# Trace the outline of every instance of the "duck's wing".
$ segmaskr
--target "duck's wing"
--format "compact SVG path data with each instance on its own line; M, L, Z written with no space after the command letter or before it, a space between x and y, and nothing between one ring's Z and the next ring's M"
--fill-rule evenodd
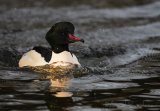
M49 62L51 60L52 54L52 50L48 48L39 46L35 47L32 49L34 50L38 53L42 55L41 56L46 60L44 61Z

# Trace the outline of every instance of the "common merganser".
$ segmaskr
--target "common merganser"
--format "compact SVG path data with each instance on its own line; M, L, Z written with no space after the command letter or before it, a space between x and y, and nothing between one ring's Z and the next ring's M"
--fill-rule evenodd
M31 50L25 53L21 58L19 62L19 67L30 66L41 66L49 64L50 66L50 64L54 66L66 66L70 64L74 64L80 66L81 66L77 58L73 53L69 51L69 44L72 43L77 42L79 41L84 43L84 40L79 38L75 36L74 37L74 32L75 28L73 24L69 22L59 22L57 23L51 27L51 28L47 33L45 37L48 43L50 44L51 48L51 49L39 46L35 47Z

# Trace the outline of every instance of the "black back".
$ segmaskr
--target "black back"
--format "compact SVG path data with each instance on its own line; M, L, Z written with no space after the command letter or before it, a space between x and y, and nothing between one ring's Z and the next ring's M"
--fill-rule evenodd
M32 49L34 50L40 54L41 54L42 57L44 57L45 61L48 62L51 60L52 54L52 50L51 49L40 46L37 46Z

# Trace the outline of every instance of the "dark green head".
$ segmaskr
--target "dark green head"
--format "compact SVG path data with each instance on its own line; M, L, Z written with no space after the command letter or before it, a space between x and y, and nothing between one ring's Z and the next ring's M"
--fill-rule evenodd
M77 42L79 41L84 42L84 40L79 38L75 36L74 37L74 32L75 28L73 24L69 22L59 22L57 23L51 27L51 29L47 32L46 37L46 39L51 46L60 45L66 45L66 44L68 45L70 43Z

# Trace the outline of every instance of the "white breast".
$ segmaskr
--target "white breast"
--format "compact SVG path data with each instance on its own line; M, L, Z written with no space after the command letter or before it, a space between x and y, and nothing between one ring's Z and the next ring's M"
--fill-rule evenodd
M57 54L53 52L52 53L52 57L50 61L48 62L45 61L44 57L40 56L42 55L38 53L34 50L32 50L28 52L23 55L19 62L19 67L30 66L41 66L45 65L50 64L54 66L66 66L71 64L75 64L79 66L81 66L79 62L78 61L77 57L73 54L69 53L71 52L66 51L60 52L62 53L57 53Z
M52 52L52 57L49 63L50 64L54 65L55 66L66 66L71 64L75 64L79 66L81 66L79 62L78 61L77 57L73 54L71 54L71 53L67 51L64 51L60 53L56 53Z

